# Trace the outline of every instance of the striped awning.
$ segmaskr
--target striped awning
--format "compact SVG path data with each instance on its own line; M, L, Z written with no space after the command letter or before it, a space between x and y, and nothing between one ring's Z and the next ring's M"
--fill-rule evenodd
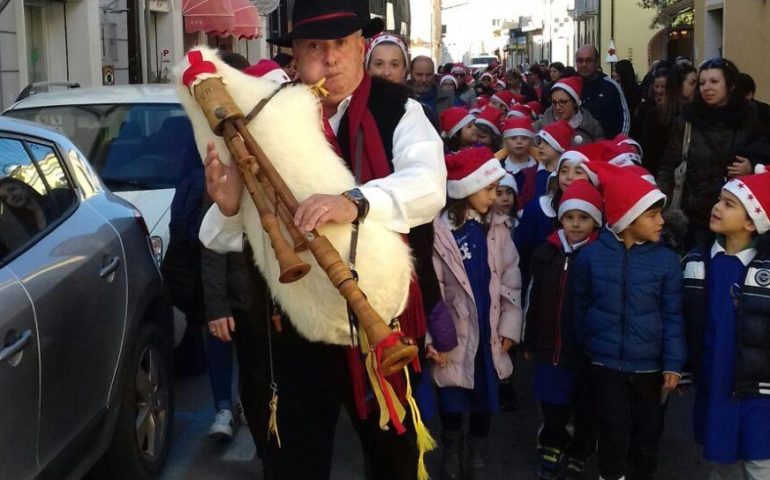
M260 32L260 16L256 8L247 0L183 0L182 9L184 20L184 29L187 34L201 31L210 35L227 36L234 36L238 38L250 39L257 38Z

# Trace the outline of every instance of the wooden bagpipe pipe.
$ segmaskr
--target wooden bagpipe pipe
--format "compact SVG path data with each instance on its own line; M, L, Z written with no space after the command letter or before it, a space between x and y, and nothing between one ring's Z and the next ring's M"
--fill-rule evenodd
M247 192L257 209L262 227L268 236L279 265L281 283L295 282L303 278L312 267L300 258L298 252L309 250L330 281L344 299L364 333L372 351L378 346L382 346L377 367L382 375L389 376L402 370L417 354L418 350L413 340L393 331L372 306L361 289L351 270L330 241L315 230L303 234L294 224L294 217L299 205L298 200L247 127L248 118L234 101L221 77L213 75L207 69L202 76L190 82L185 81L198 105L204 114L213 133L223 138L232 158L236 162ZM281 226L289 233L293 246L284 236Z

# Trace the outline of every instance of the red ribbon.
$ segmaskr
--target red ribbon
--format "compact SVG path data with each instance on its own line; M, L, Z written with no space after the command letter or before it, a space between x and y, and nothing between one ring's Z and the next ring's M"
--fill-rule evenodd
M201 52L198 50L189 51L187 55L190 66L183 72L183 83L189 88L191 84L195 81L197 77L205 73L216 73L216 67L212 62L204 61Z
M373 352L376 358L376 365L375 363L377 377L387 406L390 420L399 435L403 434L407 431L398 417L389 391L386 387L387 383L379 368L382 362L382 357L384 349L392 347L401 341L402 332L392 332L391 334L376 345Z

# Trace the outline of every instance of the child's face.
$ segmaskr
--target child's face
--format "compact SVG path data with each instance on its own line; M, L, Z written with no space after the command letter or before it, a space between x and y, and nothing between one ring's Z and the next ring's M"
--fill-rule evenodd
M492 146L492 136L488 133L482 129L476 128L477 139L478 143L485 146L490 147Z
M512 137L507 137L505 140L505 145L509 153L510 154L516 157L522 157L528 155L531 144L532 143L530 138L525 136L514 136Z
M461 142L460 142L462 146L470 146L475 144L478 140L478 130L472 122L462 128L460 133L461 137Z
M507 105L495 99L491 99L490 104L493 107L504 112L507 111Z
M568 210L561 218L560 222L565 232L566 237L570 244L576 244L583 241L589 237L598 226L593 218L587 213L580 210Z
M710 230L716 233L729 236L744 232L752 232L757 230L753 222L749 217L745 208L736 196L727 190L722 190L718 201L712 209L709 225Z
M646 211L630 224L620 235L624 238L628 238L636 242L658 242L661 237L661 233L665 222L662 215L662 208L654 208Z
M494 211L501 213L508 214L510 213L514 203L514 192L512 188L498 185L496 191L496 200L494 206Z
M558 174L558 182L561 192L564 192L574 180L581 179L590 180L588 175L581 165L572 165L565 163L560 168Z
M468 201L471 208L483 215L487 213L494 205L497 197L497 190L498 182L495 182L468 197Z
M561 154L553 148L549 143L543 140L540 140L537 148L540 160L546 167L554 168Z

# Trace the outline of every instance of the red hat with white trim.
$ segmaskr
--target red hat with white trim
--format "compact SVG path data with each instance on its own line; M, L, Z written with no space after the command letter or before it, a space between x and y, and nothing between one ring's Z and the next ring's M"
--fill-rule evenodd
M481 110L477 116L475 123L487 126L497 135L501 135L500 124L500 119L502 115L502 111L490 105L486 105Z
M586 213L592 217L598 225L602 225L602 219L603 201L600 192L589 182L583 179L575 179L569 186L562 195L558 210L558 219L560 220L566 212L573 210L578 210Z
M579 76L562 78L552 86L551 91L557 89L561 89L567 93L576 103L579 107L581 103L581 98L583 85L583 81Z
M467 125L475 120L475 117L466 109L462 107L451 107L446 109L441 113L440 120L441 134L443 138L450 139L458 132Z
M508 90L502 90L497 92L491 96L490 100L496 101L504 105L507 111L509 105L513 99L513 93Z
M446 156L447 178L447 195L453 199L463 199L483 189L504 177L506 173L492 151L487 147L471 147Z
M255 64L245 68L243 72L253 77L262 78L272 81L280 85L292 81L276 61L268 59L261 59Z
M523 136L531 138L534 138L535 134L534 128L530 118L510 117L503 121L503 138L506 138L518 136Z
M472 107L470 113L477 115L481 111L484 106L488 105L490 101L488 96L484 95L479 95L474 102Z
M603 196L608 227L616 234L620 234L624 230L636 219L655 204L661 201L665 202L666 196L656 187L629 169L606 163L599 162L591 165L598 174L601 192Z
M634 164L628 165L622 165L622 168L635 173L639 176L653 185L657 185L655 177L648 170L641 166Z
M770 172L744 176L730 180L723 188L736 196L741 202L755 226L758 233L763 234L770 231L770 219L768 215L770 212Z
M508 108L509 110L506 117L515 117L526 118L531 120L533 116L532 110L529 106L521 104L514 104Z
M619 145L623 144L632 145L636 150L641 159L643 155L643 150L641 144L632 138L622 133L617 134L612 140L612 141Z
M592 184L598 185L599 180L595 171L590 168L588 164L603 163L605 154L606 147L600 143L590 143L592 144L581 145L573 147L569 150L565 151L560 157L555 168L554 173L557 175L562 166L566 164L572 166L581 166L588 176Z
M620 166L635 165L639 165L641 162L641 157L633 146L627 143L617 143L612 140L608 141L606 140L601 142L607 146L606 157L606 161L611 164Z
M502 79L498 79L495 81L495 85L501 87L502 89L506 89L507 87L508 86L506 81Z
M550 145L555 150L562 155L564 153L571 147L575 132L574 130L568 122L564 120L560 120L545 126L537 133L537 136Z
M540 102L536 101L531 101L526 103L526 105L530 107L530 108L537 116L541 116L543 114L543 110L542 105Z
M523 95L515 93L512 93L512 103L518 104L522 104L526 103L526 97Z
M439 86L445 83L445 81L450 81L454 84L455 88L458 88L458 82L456 78L452 75L446 75L442 76L439 82Z

